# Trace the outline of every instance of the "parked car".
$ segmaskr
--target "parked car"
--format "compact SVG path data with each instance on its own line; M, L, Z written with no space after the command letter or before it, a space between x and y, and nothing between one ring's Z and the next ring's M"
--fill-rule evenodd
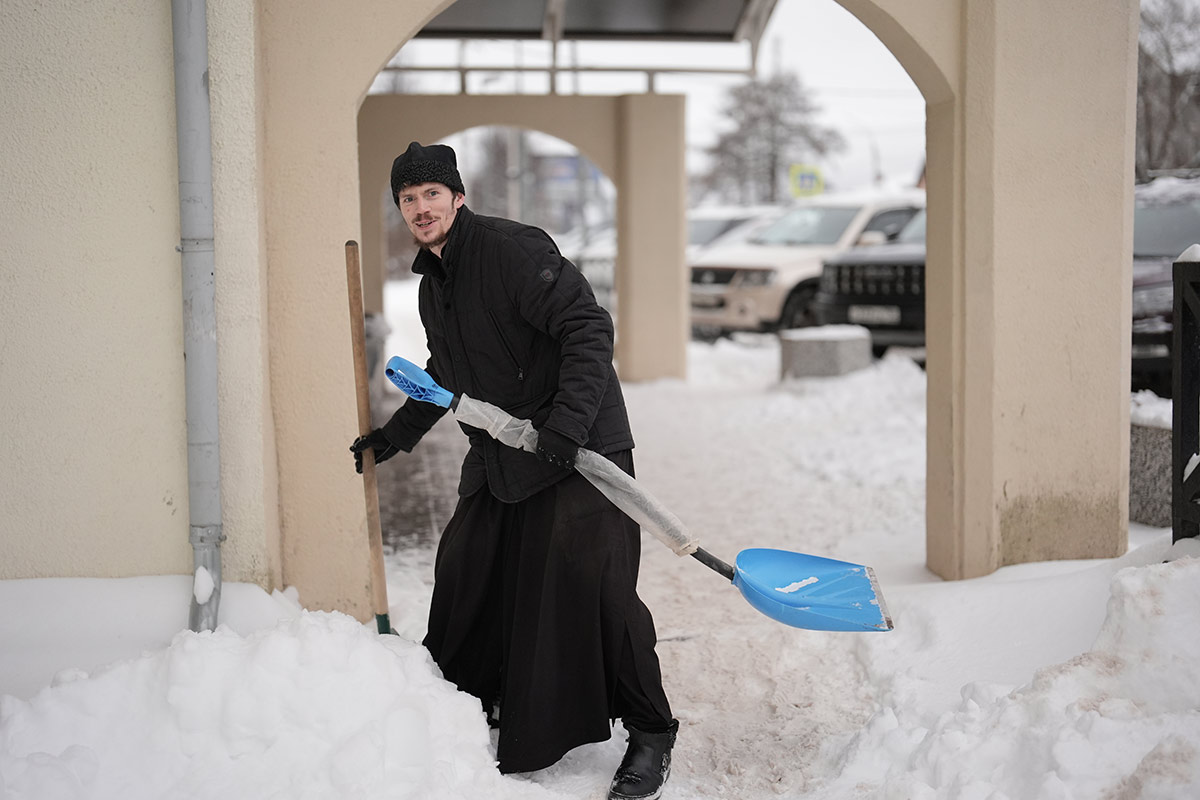
M1200 241L1200 179L1161 178L1135 188L1132 302L1132 388L1150 388L1163 397L1170 396L1172 316L1173 304L1172 263L1186 248ZM902 231L894 244L859 248L827 258L813 307L818 324L854 323L869 328L877 355L891 345L924 347L925 215L920 214Z
M761 225L776 218L786 208L778 205L748 205L744 206L701 206L686 211L687 237L685 259L692 260L706 247L713 244L737 242L754 232ZM600 304L612 311L614 298L614 273L617 239L615 226L610 223L589 229L586 238L581 232L571 231L558 238L559 250L580 269L588 279Z
M685 256L689 263L700 255L701 251L708 247L729 245L741 242L778 217L787 210L785 205L748 205L744 206L700 206L687 211L687 242Z
M912 218L891 243L854 248L826 259L812 307L816 324L858 324L870 329L873 350L878 357L890 346L924 347L925 327L925 296L924 292L926 213L924 208Z
M1173 317L1173 263L1191 244L1200 243L1200 179L1161 177L1135 189L1133 273L1131 372L1133 389L1149 389L1163 397L1171 397Z
M694 335L701 339L737 331L765 331L811 325L814 321L810 305L816 291L823 259L839 251L862 244L884 242L895 236L925 204L924 190L909 190L900 192L824 195L797 201L777 219L741 242L709 247L691 263L691 321Z

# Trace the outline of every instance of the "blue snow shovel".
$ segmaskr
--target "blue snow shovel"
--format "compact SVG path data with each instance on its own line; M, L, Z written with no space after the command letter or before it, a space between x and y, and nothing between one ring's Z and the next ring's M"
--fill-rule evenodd
M754 548L739 552L735 568L698 546L679 519L607 458L580 447L574 467L621 510L679 555L690 555L734 584L751 605L772 619L797 628L833 631L889 631L893 627L872 568L836 560L776 549ZM517 419L495 405L460 394L456 396L436 383L425 370L397 356L386 363L386 376L409 397L450 409L457 421L483 430L505 445L535 453L537 448L537 432L530 421Z

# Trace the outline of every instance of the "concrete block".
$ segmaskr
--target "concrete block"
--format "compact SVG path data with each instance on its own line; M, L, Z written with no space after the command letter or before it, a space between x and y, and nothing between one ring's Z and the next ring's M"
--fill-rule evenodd
M1172 523L1172 431L1168 428L1136 424L1132 424L1130 442L1130 476L1129 515L1131 521L1155 527L1170 527Z
M842 375L872 364L871 340L869 332L865 327L854 325L828 325L780 331L781 379L808 377L829 377Z

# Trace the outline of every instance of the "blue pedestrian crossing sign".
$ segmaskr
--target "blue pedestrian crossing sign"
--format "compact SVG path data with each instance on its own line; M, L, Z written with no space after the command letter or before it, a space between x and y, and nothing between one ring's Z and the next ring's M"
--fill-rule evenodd
M807 197L821 194L824 190L824 180L820 168L814 165L800 164L791 164L789 171L789 184L792 197Z

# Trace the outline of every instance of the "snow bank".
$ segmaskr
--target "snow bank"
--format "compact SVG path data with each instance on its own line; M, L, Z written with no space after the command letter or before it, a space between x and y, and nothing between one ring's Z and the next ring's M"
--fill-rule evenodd
M625 389L638 446L638 480L680 516L715 554L731 558L744 547L776 547L874 565L897 628L886 634L839 634L787 628L754 611L726 581L652 541L645 543L638 591L655 615L664 680L681 727L667 799L674 800L809 798L824 800L1119 800L1200 798L1200 690L1196 685L1200 542L1170 544L1170 531L1134 525L1130 532L1147 543L1120 559L1013 565L980 579L944 582L924 568L925 374L894 354L848 376L779 381L779 337L748 334L710 345L689 344L689 379L630 384ZM498 775L479 703L443 682L421 647L436 553L432 543L388 555L389 612L402 637L383 636L341 615L302 612L294 595L231 582L222 585L221 629L211 634L182 633L195 587L193 576L0 581L0 694L14 695L0 701L0 798L433 798L602 800L624 747L624 735L574 749L553 767L518 778Z
M116 664L89 675L81 671L61 672L53 685L26 701L9 696L0 698L0 793L5 798L69 799L204 798L529 798L558 796L527 782L503 777L494 768L488 729L479 703L440 678L425 648L397 637L381 637L348 616L336 613L308 612L246 637L222 626L215 632L177 634L167 649Z
M1161 398L1152 391L1148 390L1142 390L1131 394L1131 412L1130 416L1131 424L1168 429L1172 429L1173 403L1170 398Z
M1200 180L1192 178L1183 178L1172 176L1161 176L1146 184L1142 184L1135 187L1135 195L1139 202L1146 204L1153 204L1160 203L1164 204L1184 202L1191 200L1200 199Z
M826 341L830 340L843 341L866 339L870 336L868 329L860 325L838 324L784 330L779 332L780 339L791 341L802 341L811 340Z
M0 693L27 699L48 685L53 675L66 668L91 671L107 664L166 647L180 630L186 629L195 588L193 575L172 575L111 579L89 578L52 578L0 581L0 679ZM255 584L227 581L223 583L219 621L231 630L244 635L275 625L278 620L298 615L301 611L294 589L268 593Z
M1071 797L1186 797L1200 782L1200 687L1191 667L1200 661L1200 639L1180 632L1200 626L1200 559L1190 557L1163 564L1127 567L1113 575L1107 614L1091 648L1058 664L1037 669L1030 681L1014 689L998 683L974 682L964 684L957 707L929 719L912 699L920 690L909 676L893 675L883 704L847 750L842 773L828 797L864 797L913 800L1055 800ZM1001 637L994 647L1019 646L1014 637ZM875 672L887 666L875 661Z

